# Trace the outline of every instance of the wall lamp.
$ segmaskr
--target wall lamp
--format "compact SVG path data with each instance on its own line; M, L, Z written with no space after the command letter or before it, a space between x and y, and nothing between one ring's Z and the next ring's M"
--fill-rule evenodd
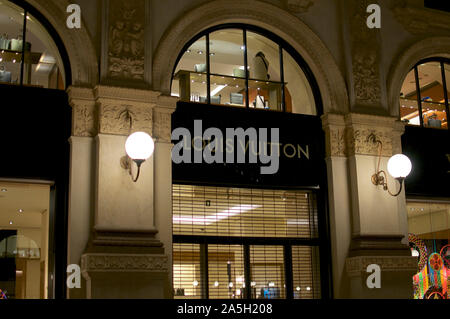
M141 166L147 159L151 157L154 151L155 146L152 137L148 134L144 132L137 132L130 135L127 139L125 144L125 148L127 156L122 157L121 161L121 165L123 168L128 170L132 178L133 182L137 182L138 178L139 178ZM132 168L132 161L136 164L138 169L136 177L133 177Z
M371 179L373 184L377 186L380 185L384 187L382 188L392 196L396 197L401 193L403 186L404 180L409 174L411 172L412 166L410 159L406 156L402 154L397 154L391 157L388 161L387 165L387 169L390 175L396 179L400 183L400 188L397 193L393 193L389 190L387 182L387 175L385 171L378 169L380 168L380 164L382 149L382 142L373 134L368 135L368 141L378 145L379 149L378 158L378 163L376 173L372 175Z

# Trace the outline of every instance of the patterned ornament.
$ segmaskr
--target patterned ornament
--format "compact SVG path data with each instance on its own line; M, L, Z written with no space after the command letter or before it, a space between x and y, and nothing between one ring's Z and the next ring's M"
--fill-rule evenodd
M418 264L419 268L419 272L421 272L427 264L427 258L428 256L426 247L424 242L417 236L415 234L409 233L408 236L408 241L413 244L414 248L419 251L419 262Z

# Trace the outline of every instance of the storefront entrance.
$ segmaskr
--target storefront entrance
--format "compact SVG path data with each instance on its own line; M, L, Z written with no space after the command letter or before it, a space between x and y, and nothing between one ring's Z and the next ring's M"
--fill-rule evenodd
M174 237L173 256L174 288L175 298L208 298L231 299L249 298L257 299L300 298L321 298L320 281L316 199L314 192L308 191L295 191L184 185L173 185L173 223Z

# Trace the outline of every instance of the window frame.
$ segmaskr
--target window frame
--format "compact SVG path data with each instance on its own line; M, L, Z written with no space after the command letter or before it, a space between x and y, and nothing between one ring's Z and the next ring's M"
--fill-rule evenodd
M447 129L437 128L426 126L424 124L423 118L422 101L421 90L418 67L423 64L431 62L437 62L440 64L442 85L443 87L445 111L446 113L447 122L448 124L450 119L449 112L449 104L450 104L447 87L447 81L450 81L450 79L446 79L445 70L445 65L450 65L450 59L442 57L432 57L421 60L415 64L413 68L411 68L409 72L414 71L415 84L416 92L416 100L418 108L419 117L420 125L414 125L406 123L407 126L425 128L429 129L450 130L447 123ZM401 114L399 114L399 118L401 121ZM401 107L399 104L399 110Z
M64 82L64 88L66 89L72 84L72 80L71 67L68 53L65 47L61 38L56 30L46 18L40 12L27 2L23 0L5 0L19 7L23 10L23 20L21 26L23 28L22 39L24 44L26 43L27 39L27 17L30 13L45 29L54 42L58 50L58 52L62 60L65 75ZM23 59L21 59L20 74L20 79L19 83L15 86L23 87L25 86L23 82L24 76L24 66ZM21 55L24 56L25 52L25 46L23 44ZM4 86L8 86L10 84L0 84L0 85ZM49 88L41 88L47 90L51 88Z
M243 32L244 60L246 94L245 103L245 109L250 109L249 92L249 81L248 58L247 33L249 31L265 37L277 44L279 49L280 77L280 82L282 86L281 93L281 110L262 110L265 111L273 111L286 113L286 103L284 75L283 50L290 55L296 61L306 78L313 94L314 98L316 114L311 116L319 116L323 115L323 109L322 100L318 84L311 70L306 62L298 52L287 42L280 37L264 29L252 25L237 23L229 23L211 27L201 32L187 42L178 56L172 72L171 88L176 69L185 52L197 41L203 37L206 39L206 79L207 91L206 104L211 105L211 90L210 86L211 82L211 77L210 66L211 65L210 56L209 35L214 32L229 29L238 29ZM312 114L303 114L307 116Z

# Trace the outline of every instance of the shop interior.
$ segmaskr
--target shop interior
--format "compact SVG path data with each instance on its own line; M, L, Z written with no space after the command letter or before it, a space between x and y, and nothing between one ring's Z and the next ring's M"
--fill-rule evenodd
M448 123L446 101L450 95L450 64L433 61L417 65L417 72L418 84L416 80L416 73L415 69L411 70L406 77L401 90L400 107L400 112L401 120L406 122L410 125L419 126L421 125L419 102L422 110L422 116L423 126L440 129L448 129ZM445 74L446 86L444 89L444 81L443 73ZM420 94L416 93L420 87ZM444 72L442 72L442 66L444 66Z
M247 31L244 43L244 31L240 29L225 29L209 33L209 46L207 46L207 36L202 37L189 46L177 65L172 83L172 95L179 97L182 101L200 103L207 103L208 86L208 76L210 85L210 104L224 105L239 107L246 107L247 84L248 92L249 108L255 108L282 111L282 101L285 101L285 112L316 115L316 110L313 93L305 74L293 57L278 44L266 37L255 32ZM245 52L247 56L248 79L245 70Z
M38 87L64 90L65 86L64 81L65 78L62 60L58 52L58 48L42 24L37 21L37 19L28 13L26 19L25 46L24 43L24 33L25 15L24 10L8 1L0 1L0 84L33 86Z
M46 185L8 182L0 182L0 293L2 298L13 299L48 299L48 272L49 258L48 254L50 186Z

